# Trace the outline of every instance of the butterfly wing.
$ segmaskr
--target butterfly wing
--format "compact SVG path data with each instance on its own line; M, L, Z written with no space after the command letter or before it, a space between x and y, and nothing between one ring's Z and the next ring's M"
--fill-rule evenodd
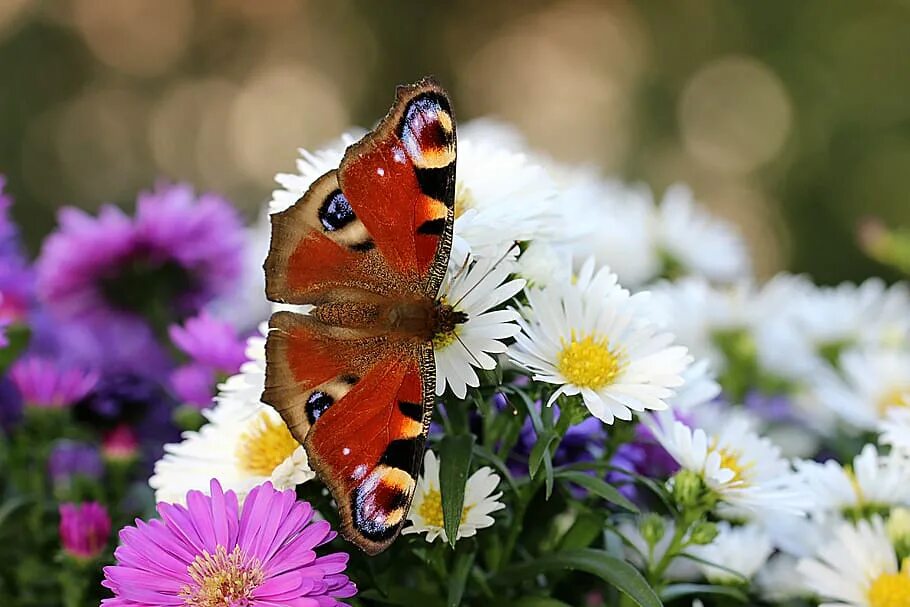
M435 297L443 277L450 250L454 216L456 137L450 102L444 90L430 79L398 89L396 102L377 128L347 150L338 171L331 171L319 178L293 207L271 216L273 235L265 267L268 299L278 302L299 304L322 303L333 290L354 286L380 293L419 291Z
M348 149L339 169L323 175L293 207L272 217L273 237L266 265L267 293L272 301L315 305L356 300L434 297L444 276L451 245L455 174L455 128L448 97L436 83L428 80L399 89L395 105L374 131ZM386 548L399 533L412 499L434 403L435 371L432 346L428 341L370 328L326 325L312 317L281 312L273 315L267 347L267 377L263 401L278 409L294 436L305 445L312 467L331 490L343 518L342 534L372 555Z

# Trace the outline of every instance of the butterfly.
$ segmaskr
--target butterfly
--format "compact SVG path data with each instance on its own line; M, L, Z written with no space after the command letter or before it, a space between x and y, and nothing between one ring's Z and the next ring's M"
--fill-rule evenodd
M276 303L312 305L308 315L280 310L271 317L266 349L266 380L262 400L278 411L293 435L305 448L312 467L331 492L342 518L342 535L372 556L384 550L395 540L403 525L414 494L433 409L435 384L434 336L448 334L468 317L437 298L450 258L455 199L456 127L449 96L432 78L398 88L394 105L376 128L346 150L339 167L319 177L292 207L271 216L272 238L265 265L267 298Z

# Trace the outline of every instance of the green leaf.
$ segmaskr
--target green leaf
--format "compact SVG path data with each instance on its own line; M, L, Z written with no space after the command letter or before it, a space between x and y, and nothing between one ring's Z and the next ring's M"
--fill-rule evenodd
M4 347L0 347L0 374L3 374L6 370L26 349L31 339L31 331L28 326L21 324L13 324L6 328L6 337L8 344Z
M676 584L666 587L661 593L661 598L665 601L671 601L682 597L692 595L701 596L708 594L731 598L744 603L748 601L747 595L737 588L728 586L711 585L701 584Z
M506 585L513 585L516 581L535 577L552 571L569 570L586 572L598 577L627 595L641 607L663 607L660 599L641 574L628 563L601 550L585 548L543 555L529 562L509 567L496 579Z
M28 504L32 500L22 496L17 497L13 497L4 502L0 507L0 528L4 525L6 521L15 511Z
M556 477L571 482L584 488L596 495L627 510L635 513L639 513L638 507L621 494L617 489L600 478L578 471L561 471L556 473Z
M552 598L539 596L525 596L527 597L522 597L509 604L509 607L571 607L570 605L561 601Z
M468 434L445 436L439 446L440 468L440 484L444 526L449 543L454 548L457 537L457 531L460 525L463 510L465 489L471 462L475 436Z
M475 561L475 552L473 550L457 553L449 578L448 596L447 607L458 607L461 603L467 579Z
M546 430L543 434L539 435L537 441L532 449L529 458L529 473L531 478L535 477L539 469L545 458L550 460L549 446L557 437L556 433L552 430Z

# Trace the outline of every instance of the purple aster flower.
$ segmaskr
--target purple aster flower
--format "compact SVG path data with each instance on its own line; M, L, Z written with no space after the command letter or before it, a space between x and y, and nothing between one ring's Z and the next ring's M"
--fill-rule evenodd
M104 472L104 466L97 449L93 446L87 443L63 439L55 442L48 460L48 473L55 487L62 488L69 487L74 477L81 476L96 480L101 478Z
M59 506L60 521L59 532L62 547L68 555L81 560L88 560L98 558L107 546L111 530L111 520L105 507L97 502L87 502L82 504L64 503Z
M223 199L210 193L196 197L187 185L160 186L153 191L139 195L135 219L131 219L115 206L104 206L96 218L74 208L64 208L59 214L60 229L46 240L38 264L38 287L41 297L56 314L64 318L100 318L104 321L114 315L140 318L162 328L174 320L191 316L216 297L229 291L240 274L242 262L243 228L237 212Z
M175 325L170 327L169 334L174 345L191 358L191 362L175 370L171 375L171 386L182 402L203 407L210 405L219 378L228 376L238 372L245 361L245 343L229 323L217 319L204 312L199 315L186 321L183 326Z
M313 522L313 510L309 503L296 501L294 490L276 491L269 482L255 488L246 497L242 510L233 491L223 492L217 480L211 480L211 497L197 491L187 493L187 506L159 503L158 509L161 519L124 528L120 534L121 545L115 551L116 565L106 567L104 585L116 596L101 603L108 607L152 607L176 605L270 607L331 607L342 604L338 599L353 597L357 590L344 573L349 555L340 552L317 557L314 549L327 543L336 536L326 521Z
M12 204L12 198L4 193L5 178L0 175L0 321L18 321L24 317L31 306L33 291L34 279L22 248L17 227L13 224L9 216L9 210Z
M68 407L86 396L93 388L98 380L97 374L74 368L62 368L53 360L36 357L28 357L15 363L10 371L10 377L20 393L23 401L26 406L48 409L59 409Z
M771 423L795 423L799 421L794 412L790 398L785 394L766 394L759 390L751 390L744 396L744 403L745 407L759 416L765 421Z

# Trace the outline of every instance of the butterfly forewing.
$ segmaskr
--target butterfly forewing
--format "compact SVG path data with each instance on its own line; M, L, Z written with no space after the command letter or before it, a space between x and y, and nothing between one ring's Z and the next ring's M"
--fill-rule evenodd
M447 95L434 81L426 80L399 90L395 104L376 129L348 149L339 168L319 178L292 208L272 216L272 241L266 265L267 294L272 301L318 306L309 316L280 311L272 317L268 339L266 385L262 400L280 412L295 437L305 445L312 467L331 490L343 519L342 534L372 555L386 548L399 534L412 499L432 411L435 374L432 344L427 334L390 321L389 310L431 308L448 263L454 208L456 141L454 120Z

